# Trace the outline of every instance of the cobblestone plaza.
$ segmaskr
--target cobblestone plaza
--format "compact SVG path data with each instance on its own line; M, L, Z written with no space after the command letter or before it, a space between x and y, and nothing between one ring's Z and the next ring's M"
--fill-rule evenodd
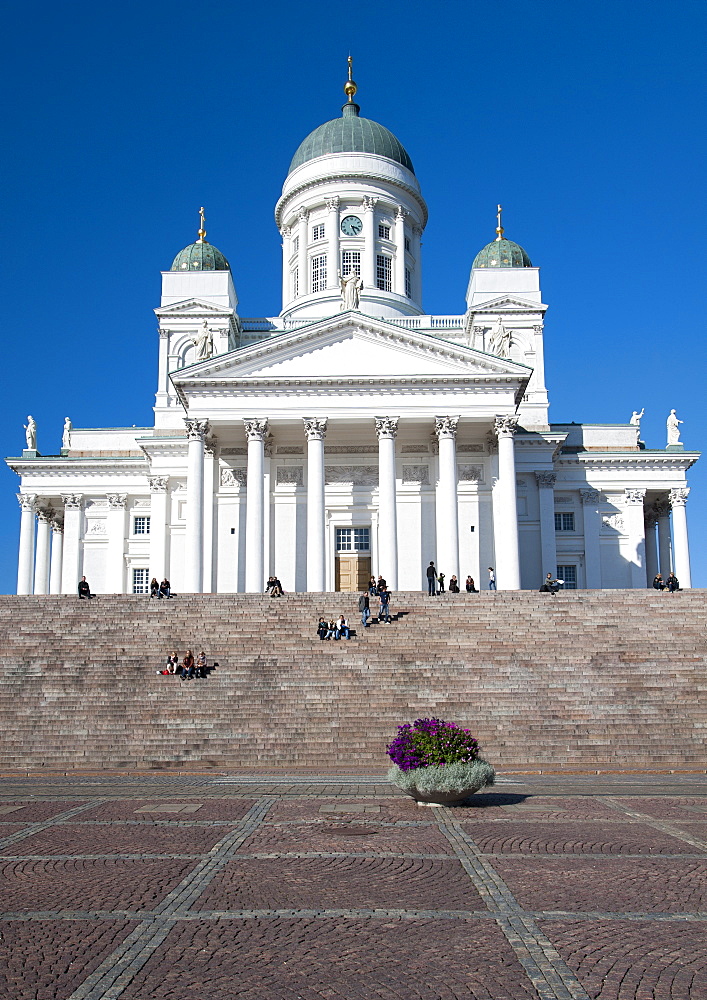
M703 1000L707 995L707 780L704 775L504 775L497 786L458 808L420 808L386 783L382 772L332 772L159 774L5 775L0 781L0 832L3 876L0 954L0 994L8 1000L300 1000L387 998L470 1000Z

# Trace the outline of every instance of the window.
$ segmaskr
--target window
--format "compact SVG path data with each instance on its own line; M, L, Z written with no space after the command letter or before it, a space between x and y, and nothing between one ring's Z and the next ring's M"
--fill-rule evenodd
M151 518L148 516L137 516L133 518L133 535L150 535L150 524Z
M382 223L378 225L378 234L379 238L389 240L390 239L391 227L388 225Z
M405 267L405 293L407 297L412 297L412 281L410 268Z
M337 551L342 552L370 552L370 530L367 526L362 528L336 528L336 543Z
M392 291L392 258L388 256L379 254L376 258L376 282L377 288L388 292Z
M321 240L325 238L325 228L324 224L318 224L313 227L312 232L312 240L315 241Z
M312 292L325 291L327 278L326 271L326 255L321 256L313 257L311 263L312 282L311 287Z
M292 295L293 299L299 295L299 270L297 267L292 270L291 275L291 279Z
M299 236L295 236L292 242L292 253L297 253L299 249Z
M554 512L555 530L558 531L567 531L571 532L575 531L575 517L574 512Z
M341 267L342 275L346 276L353 271L356 275L360 277L361 271L361 255L360 251L343 251L341 257Z
M405 236L404 239L404 245L406 252L410 252L411 248L411 244L409 236Z
M146 568L134 568L132 571L132 594L149 594L149 570Z
M564 590L577 590L577 566L573 564L571 565L557 565L557 580L564 580Z

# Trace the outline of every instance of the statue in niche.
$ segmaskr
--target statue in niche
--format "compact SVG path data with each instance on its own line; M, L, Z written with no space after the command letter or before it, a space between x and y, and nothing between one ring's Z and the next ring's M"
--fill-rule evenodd
M37 425L35 419L29 414L27 418L28 422L27 425L23 425L25 430L26 442L26 446L28 450L36 450L37 446Z
M511 343L511 332L507 331L500 317L492 331L489 344L489 353L498 357L505 358L509 356Z
M637 427L640 433L640 422L645 412L645 408L641 409L640 413L634 410L630 419L630 425Z
M350 271L345 277L338 273L341 291L341 311L358 310L360 301L360 293L363 287L363 283L361 279L354 271Z
M210 359L213 353L213 335L209 328L206 320L204 320L201 329L195 338L192 339L192 343L197 347L197 360L200 361Z
M677 418L675 409L672 409L666 421L667 437L667 442L668 446L672 445L676 445L680 443L680 434L679 425L683 423L683 421Z
M71 441L72 423L71 419L67 415L64 422L62 437L62 448L68 450L71 446Z

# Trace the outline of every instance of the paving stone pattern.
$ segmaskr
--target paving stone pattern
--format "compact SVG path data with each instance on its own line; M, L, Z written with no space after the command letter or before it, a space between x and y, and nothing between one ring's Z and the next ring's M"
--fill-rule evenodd
M93 785L91 778L0 780L0 805L21 806L3 814L0 866L0 995L5 1000L362 1000L702 1000L707 997L707 844L693 833L707 803L707 779L682 796L677 778L670 794L656 795L650 779L632 781L630 796L609 781L575 778L572 790L538 786L530 779L479 794L462 807L429 809L372 782L367 793L330 795L331 776L312 772L305 786L276 777L259 777L255 797L250 774L225 786L210 778L122 777L111 795L109 779Z

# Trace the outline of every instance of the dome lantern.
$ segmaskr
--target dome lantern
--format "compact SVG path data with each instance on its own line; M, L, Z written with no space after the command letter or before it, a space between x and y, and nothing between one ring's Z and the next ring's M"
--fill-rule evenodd
M204 207L199 210L200 224L197 241L187 246L177 254L172 263L170 271L230 271L230 266L224 255L214 246L206 240L205 220Z
M533 266L525 250L518 244L504 237L504 229L501 223L502 206L498 205L496 235L495 240L486 245L476 256L471 268L517 268Z

